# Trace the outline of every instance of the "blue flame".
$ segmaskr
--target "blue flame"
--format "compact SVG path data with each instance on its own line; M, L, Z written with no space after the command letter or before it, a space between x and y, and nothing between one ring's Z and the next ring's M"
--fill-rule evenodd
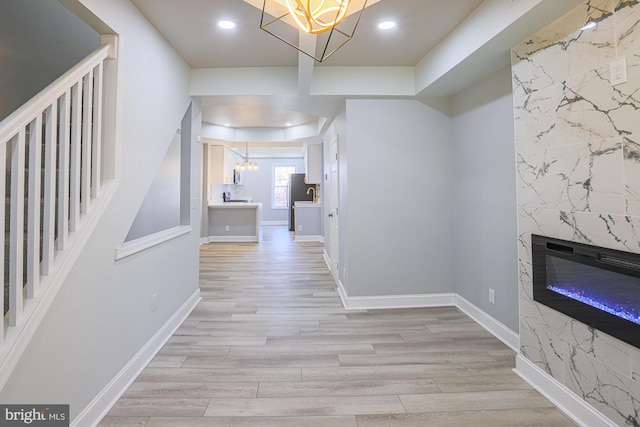
M630 305L618 302L602 300L600 296L589 295L587 291L571 286L563 286L551 285L546 288L552 291L601 310L640 325L640 307Z

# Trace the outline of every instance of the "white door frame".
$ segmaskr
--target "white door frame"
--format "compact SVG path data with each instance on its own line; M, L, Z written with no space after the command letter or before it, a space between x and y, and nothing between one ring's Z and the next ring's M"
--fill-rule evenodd
M339 190L339 168L338 145L338 136L337 133L330 143L329 163L330 191L328 211L329 223L329 241L330 245L328 254L331 272L337 283L339 280L339 269L338 265L339 255Z

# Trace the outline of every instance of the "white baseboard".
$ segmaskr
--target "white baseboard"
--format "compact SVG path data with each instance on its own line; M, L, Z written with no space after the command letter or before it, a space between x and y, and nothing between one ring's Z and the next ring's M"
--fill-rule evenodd
M355 309L381 309L404 308L434 307L449 306L454 306L456 294L452 293L430 294L401 295L370 296L356 297L348 297L341 282L339 282L338 288L346 310Z
M326 251L326 246L323 252L323 258L328 269L333 278L336 285L338 288L339 281L339 277L336 277L333 270L331 266L331 262L328 254ZM343 304L344 306L344 302L343 300Z
M520 342L519 341L519 335L491 316L458 294L456 294L455 302L455 306L467 315L517 353L519 353Z
M209 236L206 243L254 243L259 242L259 238L256 236Z
M323 241L323 237L319 235L296 235L294 239L295 242L311 242L309 241L316 242L321 242Z
M288 221L284 220L286 221L262 221L261 224L263 226L286 226L288 225Z
M330 261L329 256L326 250L326 246L323 252L323 258L327 267L332 275L333 275L332 270L330 266ZM336 279L334 276L334 280ZM336 282L337 284L337 279Z
M335 281L336 279L337 288L340 298L344 308L348 310L347 296L346 291L343 284L339 279L334 277Z
M108 412L137 377L193 310L200 300L200 288L194 293L154 335L91 402L71 423L71 426L97 425Z
M516 356L516 367L513 371L521 377L567 415L580 425L586 427L615 427L615 424L557 380L520 354Z

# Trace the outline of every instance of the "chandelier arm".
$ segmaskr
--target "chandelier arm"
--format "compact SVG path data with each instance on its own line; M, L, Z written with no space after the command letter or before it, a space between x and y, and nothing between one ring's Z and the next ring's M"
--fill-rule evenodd
M362 5L356 4L355 0L263 0L262 18L260 28L290 46L318 62L322 62L351 40L360 21L368 0L362 0ZM328 32L328 38L324 46L318 46L312 51L308 52L276 31L271 31L271 25L275 25L278 21L297 27L301 31L311 34L318 34ZM265 14L275 16L275 14L267 12L267 3L278 4L289 12L265 23ZM356 9L351 12L355 18L355 24L352 30L337 28L349 15L353 5ZM337 47L332 41L337 38L345 40L338 41ZM315 55L317 49L323 55ZM350 17L349 26L354 21ZM274 6L274 10L279 9Z

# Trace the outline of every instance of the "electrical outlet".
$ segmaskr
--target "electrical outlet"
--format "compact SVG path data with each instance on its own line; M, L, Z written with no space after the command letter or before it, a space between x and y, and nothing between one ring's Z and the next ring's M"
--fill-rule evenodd
M491 288L489 288L489 301L491 304L495 304L495 290Z
M196 198L192 198L191 203L191 208L192 210L196 210L198 208L198 204L199 200Z
M228 225L225 226L225 231L228 231L226 232L230 231L230 226Z
M611 85L613 86L627 82L627 75L626 58L622 58L621 60L614 62L610 64L610 77Z
M302 225L299 225L298 227L298 231L302 231L303 228Z
M157 303L158 295L159 294L155 293L152 295L151 306L151 311L154 312L157 310Z

